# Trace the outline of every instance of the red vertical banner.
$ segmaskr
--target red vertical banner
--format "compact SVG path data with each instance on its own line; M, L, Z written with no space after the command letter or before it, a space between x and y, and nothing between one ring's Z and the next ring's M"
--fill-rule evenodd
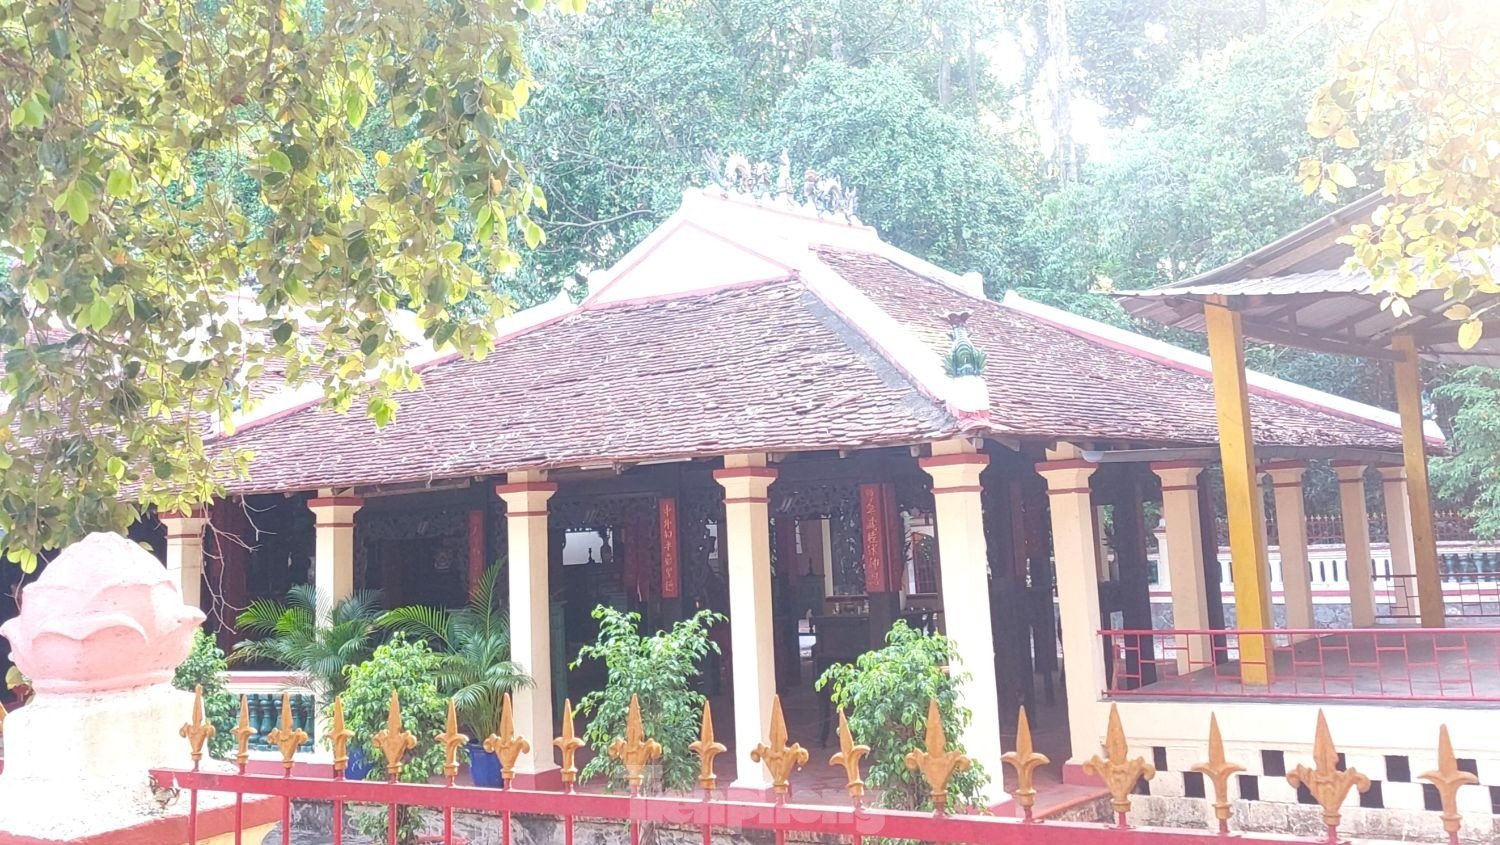
M882 484L860 484L859 491L863 558L866 594L884 593L890 591L888 575L889 543L890 533L887 521Z
M661 552L661 597L666 598L678 598L680 594L680 576L677 504L674 498L662 497L658 499L659 532Z
M468 566L468 581L471 589L479 584L487 567L485 528L485 511L481 509L473 509L468 512L467 546Z

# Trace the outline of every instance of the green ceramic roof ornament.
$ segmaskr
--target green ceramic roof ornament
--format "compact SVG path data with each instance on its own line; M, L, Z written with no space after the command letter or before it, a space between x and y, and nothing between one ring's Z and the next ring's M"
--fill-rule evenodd
M951 342L951 347L944 361L945 371L951 377L980 376L983 372L987 356L972 343L966 324L970 315L967 311L948 313L947 318L950 325L949 335Z

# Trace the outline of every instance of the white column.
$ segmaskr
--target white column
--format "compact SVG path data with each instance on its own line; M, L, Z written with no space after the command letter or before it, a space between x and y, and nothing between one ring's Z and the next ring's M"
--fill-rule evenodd
M208 522L204 510L194 509L188 514L177 513L160 516L160 520L166 530L166 567L180 587L183 603L191 607L200 608L204 567L203 556L203 532Z
M315 516L315 544L314 581L318 602L318 620L320 625L327 623L329 614L334 604L352 595L354 588L354 516L363 504L363 499L352 496L327 494L308 500L308 506Z
M1209 630L1204 568L1202 530L1197 482L1204 465L1194 462L1161 462L1152 464L1151 469L1161 479L1163 520L1165 524L1165 541L1161 548L1169 566L1174 628L1182 630ZM1213 661L1211 636L1189 635L1178 640L1176 658L1180 674L1210 665Z
M561 785L560 767L555 764L553 754L552 657L549 572L548 501L557 489L557 484L548 481L542 471L510 472L505 483L494 488L506 506L508 597L512 657L533 678L533 684L512 694L515 731L529 742L531 750L520 755L515 766L517 785L532 788L549 788Z
M983 522L980 475L990 461L967 440L933 443L931 456L920 460L920 465L932 478L946 635L951 639L969 681L961 691L961 700L972 713L971 723L962 736L967 755L984 767L991 779L985 799L991 805L1004 801L1002 755L986 541Z
M1404 466L1377 466L1381 478L1392 570L1394 576L1392 585L1398 613L1418 617L1419 608L1410 505Z
M1096 466L1078 457L1076 449L1066 447L1048 452L1049 461L1037 464L1036 469L1047 480L1066 683L1065 689L1071 738L1071 764L1079 765L1099 752L1101 726L1096 705L1106 685L1103 649L1098 633L1101 627L1096 556L1097 550L1089 480Z
M725 456L724 467L713 474L725 491L725 548L729 586L729 612L734 713L734 742L737 770L732 789L762 792L771 787L771 779L764 765L751 759L752 750L761 742L769 742L772 701L776 693L772 609L771 551L768 489L778 475L763 453Z
M1372 627L1375 621L1375 606L1364 476L1366 468L1363 464L1336 462L1334 467L1339 483L1339 495L1345 550L1347 579L1350 591L1351 623L1354 628Z
M1303 478L1307 465L1297 462L1277 462L1267 466L1266 471L1272 482L1280 562L1281 578L1286 616L1286 628L1314 628L1315 622L1311 586Z

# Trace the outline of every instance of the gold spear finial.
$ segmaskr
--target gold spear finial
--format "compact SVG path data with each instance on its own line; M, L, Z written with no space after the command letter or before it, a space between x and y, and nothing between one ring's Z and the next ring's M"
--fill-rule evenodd
M1220 729L1217 723L1216 715L1211 714L1208 749L1209 757L1208 761L1194 765L1191 770L1205 775L1213 785L1214 797L1213 807L1222 832L1227 832L1232 806L1228 796L1228 781L1233 774L1245 771L1244 767L1226 760Z
M906 767L910 770L919 770L930 787L932 801L936 812L943 813L947 806L947 785L953 773L970 769L973 763L968 757L956 751L948 751L939 707L936 698L930 698L925 735L925 750L910 751L905 758Z
M865 793L865 786L860 769L861 760L871 751L867 745L855 744L844 710L841 706L838 711L839 719L838 732L840 751L832 755L829 762L831 766L840 766L844 768L847 778L847 788L851 797L856 804L860 804Z
M4 729L4 724L7 713L6 708L0 703L0 735L3 735Z
M645 765L650 761L660 758L662 749L658 742L645 736L638 698L633 693L628 709L625 736L614 740L608 749L610 756L621 761L627 771L627 781L633 790L638 790L643 781Z
M797 743L788 744L788 733L778 694L773 699L769 744L760 742L751 753L752 761L764 764L771 775L773 788L779 796L785 796L789 791L791 770L804 766L809 761L809 752Z
M436 739L444 749L445 756L443 769L444 775L451 782L456 776L459 768L457 757L459 747L469 742L469 737L459 732L456 705L454 700L450 698L445 731L437 734Z
M392 690L386 727L374 735L372 741L385 758L388 779L392 781L399 779L405 753L415 748L417 743L416 738L413 734L403 729L398 691Z
M1050 763L1050 759L1045 755L1035 752L1026 708L1022 706L1019 710L1017 726L1017 737L1015 750L1001 755L1002 762L1013 767L1017 775L1017 789L1012 793L1018 805L1023 809L1024 817L1027 821L1031 821L1036 798L1036 791L1033 779L1034 770Z
M528 740L515 733L511 696L508 693L502 696L499 733L490 735L484 742L484 749L496 755L500 763L502 778L507 782L513 779L515 765L521 753L530 753L531 747Z
M712 791L716 786L717 778L713 768L715 756L727 750L725 746L715 740L715 736L710 703L705 699L701 722L699 739L690 744L689 749L699 757L700 767L698 783L706 791Z
M1300 764L1285 777L1293 787L1305 787L1323 809L1323 820L1330 830L1336 830L1341 820L1340 808L1352 787L1362 793L1368 790L1371 784L1367 777L1353 768L1340 769L1337 751L1330 734L1323 711L1319 709L1318 713L1313 756L1315 765L1311 768Z
M1139 757L1132 759L1128 757L1129 750L1119 715L1117 705L1111 704L1105 747L1107 759L1096 755L1083 764L1083 771L1101 779L1111 795L1111 804L1122 824L1131 807L1130 795L1140 780L1151 780L1156 773L1154 765Z
M240 705L237 725L230 731L236 741L236 750L235 761L242 773L248 761L248 750L249 740L255 733L249 722L249 712L247 696L243 694L240 697Z
M563 783L570 787L576 783L578 771L575 762L575 755L577 750L585 745L584 741L576 736L573 711L570 699L565 699L562 724L562 735L553 740L553 744L560 749L562 757L562 766L561 775Z
M1429 781L1435 786L1441 799L1442 811L1441 817L1445 831L1450 834L1450 838L1458 832L1461 821L1456 802L1458 790L1465 785L1478 783L1478 779L1474 774L1458 769L1457 759L1453 751L1448 729L1445 724L1440 726L1438 756L1438 769L1419 775L1420 779Z
M267 740L275 745L281 753L284 770L290 774L293 767L293 760L298 748L308 741L308 734L303 730L293 725L289 692L282 692L280 720L278 726L268 733Z
M332 765L336 777L340 777L346 772L348 761L348 743L354 737L354 733L346 727L342 699L340 695L334 699L332 711L331 730L329 734L333 756Z
M189 741L191 757L195 770L201 761L206 741L216 735L216 727L206 720L204 714L203 686L199 683L195 688L190 722L184 724L178 734Z

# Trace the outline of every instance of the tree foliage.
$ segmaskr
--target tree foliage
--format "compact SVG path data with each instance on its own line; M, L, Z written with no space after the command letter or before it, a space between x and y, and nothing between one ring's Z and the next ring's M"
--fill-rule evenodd
M399 697L402 730L412 734L416 745L403 756L399 779L403 783L426 783L443 770L445 747L434 738L445 731L448 702L439 692L434 679L439 669L440 658L421 640L408 641L403 633L397 632L365 661L348 669L348 684L343 696L347 726L371 767L366 779L386 780L388 761L373 739L387 728L393 692ZM405 845L421 842L422 809L405 805L397 810L395 841ZM389 816L385 807L356 809L355 824L376 841L387 841ZM466 761L467 749L459 747L459 762Z
M602 605L592 612L601 625L596 643L581 647L574 666L587 659L602 661L608 671L605 687L588 693L579 703L577 714L589 718L584 738L595 754L581 772L583 778L603 776L609 789L623 789L626 784L624 765L607 752L613 740L625 736L626 719L632 695L638 698L645 735L661 744L662 754L658 766L661 787L686 791L694 785L698 766L688 746L697 740L706 699L693 686L693 679L700 674L699 661L718 646L708 638L708 627L726 618L706 609L675 623L670 630L643 637L639 632L640 614L624 612Z
M172 683L176 689L192 692L198 687L202 686L205 718L217 731L208 741L209 752L212 757L224 759L234 745L234 737L231 732L237 723L238 709L235 696L227 690L228 674L228 663L223 652L217 645L213 636L200 629L195 632L191 653L175 670Z
M216 484L204 437L253 401L261 376L321 385L343 410L369 379L377 383L367 411L382 424L395 412L391 391L417 381L402 355L415 338L472 352L487 347L489 315L505 308L491 280L516 268L520 243L539 243L541 231L531 217L542 198L504 135L529 97L532 81L521 47L522 25L544 0L368 0L358 3L140 0L0 0L0 262L8 278L0 282L0 395L0 550L29 568L39 552L100 528L124 529L144 504L175 511L209 499ZM219 471L243 468L226 459Z
M969 677L960 670L957 653L950 639L939 635L927 635L898 620L887 634L885 647L862 654L853 664L834 664L815 682L818 690L830 687L834 705L845 710L855 741L870 746L867 783L878 792L880 806L905 810L932 810L931 792L920 772L909 769L905 763L907 753L925 749L925 734L930 700L937 699L950 750L962 751L961 737L973 714L962 705L958 689ZM978 760L972 769L954 773L948 784L948 806L956 809L982 806L982 789L990 778Z
M541 221L548 240L524 261L522 298L545 299L618 258L679 205L682 189L707 183L703 154L737 152L772 161L788 148L799 180L805 168L840 177L861 191L860 215L895 243L952 267L1000 273L995 256L1020 214L1019 185L1031 168L1023 149L990 128L1011 96L994 78L980 43L1003 21L993 0L838 0L615 0L578 17L551 16L535 25L527 50L542 86L523 118L517 143L552 202Z
M1409 311L1404 300L1425 287L1441 288L1454 301L1447 315L1463 322L1455 333L1462 346L1473 346L1484 330L1483 314L1469 304L1473 295L1500 293L1486 256L1500 241L1500 185L1495 167L1500 141L1500 22L1490 4L1447 0L1346 0L1332 5L1331 14L1352 20L1351 36L1341 44L1331 77L1317 92L1307 119L1311 135L1331 139L1341 151L1373 151L1387 199L1368 223L1357 224L1346 241L1354 246L1354 262L1372 275L1375 290L1386 293L1385 304L1398 315ZM1307 189L1334 196L1354 184L1346 153L1306 161L1301 174ZM1414 144L1394 149L1370 128L1392 113L1414 122Z

